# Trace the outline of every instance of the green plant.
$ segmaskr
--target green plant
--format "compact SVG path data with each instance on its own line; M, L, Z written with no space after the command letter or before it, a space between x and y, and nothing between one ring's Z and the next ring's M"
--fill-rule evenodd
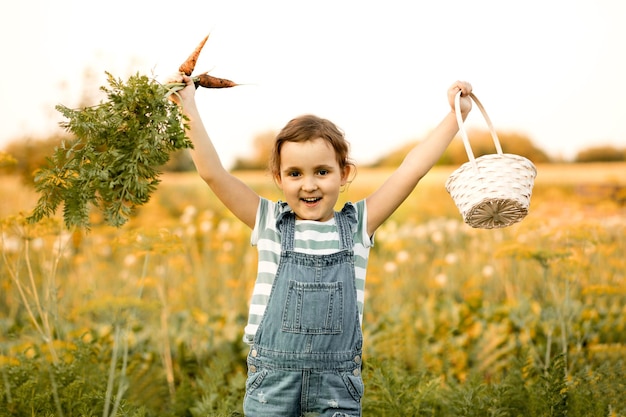
M566 357L563 353L554 358L549 367L541 376L538 384L539 390L539 395L534 398L540 399L541 408L541 412L540 416L553 417L561 417L567 415L569 394L566 382L566 368L567 370Z
M435 202L442 185L425 182L423 192L429 196L430 211L410 205L378 230L369 269L363 327L365 392L363 407L364 416L507 416L626 417L626 320L624 280L626 244L622 212L613 205L579 207L582 201L573 194L558 194L554 204L545 198L553 193L538 189L539 207L521 225L496 232L470 229ZM240 340L256 265L248 229L223 210L196 175L165 175L153 199L122 229L95 224L90 233L69 234L55 218L30 225L20 216L0 220L0 415L97 416L112 415L141 417L239 416L244 393L246 348ZM255 173L243 173L255 186L272 188L271 179ZM350 189L350 196L373 187L380 176L361 171L372 183ZM13 199L11 211L22 210ZM11 191L6 180L0 188Z
M121 226L128 220L134 207L146 204L159 182L159 167L167 162L172 151L193 146L185 134L184 117L176 104L166 98L174 91L172 85L163 85L139 74L130 77L126 83L107 73L110 88L101 87L109 99L96 106L76 110L60 105L56 107L68 120L61 125L78 138L71 143L63 142L49 159L50 167L39 170L35 177L35 188L42 195L28 220L35 222L54 214L60 203L64 203L63 216L66 226L90 226L89 205L94 205L102 210L105 222L115 226Z
M364 406L365 415L388 416L438 416L442 407L440 393L442 379L425 371L414 373L406 369L403 364L391 360L383 361L376 359L371 359L364 363L363 377L367 382L367 394L364 399Z

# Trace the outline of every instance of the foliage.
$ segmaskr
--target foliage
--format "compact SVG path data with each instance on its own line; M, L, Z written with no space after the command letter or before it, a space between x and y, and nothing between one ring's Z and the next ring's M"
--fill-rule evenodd
M121 226L127 221L133 209L147 202L159 182L159 167L167 162L171 151L191 147L191 142L186 138L183 123L184 118L175 104L166 98L167 88L142 75L131 76L126 83L108 74L110 88L101 87L109 99L96 106L75 110L60 105L56 108L69 120L62 125L78 139L70 143L65 142L58 148L50 159L50 167L39 170L35 177L35 189L42 194L29 220L34 221L53 215L59 205L64 202L63 216L66 226L90 226L89 214L90 203L103 211L105 222L114 226Z
M406 369L405 364L391 359L383 361L376 359L371 359L365 363L363 378L368 381L364 405L368 415L385 416L431 416L440 415L443 410L443 401L441 395L442 381L439 376L430 374L424 370L414 373Z
M541 163L550 162L549 156L542 150L535 145L529 137L519 133L502 131L497 133L500 142L504 153L510 153L523 156L538 164ZM491 134L487 131L469 129L468 134L472 147L472 149L475 157L495 153L495 147ZM467 160L467 154L461 139L453 142L448 150L451 155L455 155L456 159Z
M240 157L236 159L233 166L233 170L267 170L274 142L278 132L270 131L266 131L255 136L252 141L252 155L245 157Z
M11 175L17 175L21 176L25 185L34 186L34 176L39 171L48 168L50 164L49 160L51 156L59 146L66 142L72 142L71 136L67 135L56 135L41 139L25 137L10 143L6 147L6 152L0 151L0 173ZM185 148L171 152L168 162L159 168L164 172L187 172L194 171L195 167L190 155L189 149Z
M595 146L578 152L575 158L575 162L611 162L626 161L626 148L622 149L619 149L612 146Z
M522 134L505 132L497 132L504 153L511 153L523 156L536 163L550 162L550 159L546 153L534 145L530 139ZM471 144L473 153L475 157L495 153L495 148L491 134L488 130L470 130L468 134ZM448 147L438 162L439 165L452 165L457 166L467 162L468 158L461 138L456 138ZM412 142L404 145L382 157L371 166L376 167L396 167L401 163L408 151L419 142Z
M163 172L190 172L195 171L195 166L193 160L189 151L190 150L186 148L175 151L171 154L169 160L162 168Z
M4 167L3 171L7 173L16 173L20 175L25 183L30 184L33 182L35 172L39 169L45 167L47 163L47 159L62 142L70 138L67 136L54 135L48 138L40 139L26 137L14 142L10 143L6 146L6 151L15 158L15 163L10 166Z
M50 363L36 346L28 347L24 353L16 357L14 364L2 366L2 394L0 404L5 416L37 415L46 416L60 415L69 416L102 416L104 403L106 382L106 371L103 363L99 362L99 353L97 347L82 343L71 347L67 354L67 359L58 363ZM123 412L119 415L139 415Z
M17 164L17 161L14 156L7 152L1 151L0 152L0 168L4 168L12 166Z
M369 265L364 322L364 416L518 416L626 417L626 275L624 208L606 196L584 201L569 185L572 175L539 175L529 216L516 226L495 231L476 230L465 226L442 186L444 169L434 169L402 207L377 232ZM29 225L20 214L0 220L0 415L193 416L240 416L246 373L246 346L240 341L256 266L255 250L249 246L250 230L228 214L196 175L167 174L152 199L124 229L95 225L89 234L81 230L67 231L54 218ZM386 178L381 171L360 170L345 199L358 200ZM245 181L271 199L278 192L267 175L246 173ZM616 169L611 167L588 166L583 180L601 180ZM548 177L566 182L550 183ZM8 178L0 186L5 191Z
M25 352L16 356L11 363L0 363L0 411L0 416L42 415L87 416L122 416L149 417L227 415L236 409L241 399L241 386L246 381L239 364L243 358L233 355L227 347L217 347L213 356L209 358L181 357L179 361L175 395L169 395L166 379L159 362L154 360L155 354L147 344L137 345L130 354L130 366L124 374L119 366L115 369L114 386L109 387L110 365L114 348L109 337L105 335L100 338L85 338L76 340L65 354L66 360L52 364L36 346L29 346ZM120 385L125 398L106 394L110 391L117 393Z

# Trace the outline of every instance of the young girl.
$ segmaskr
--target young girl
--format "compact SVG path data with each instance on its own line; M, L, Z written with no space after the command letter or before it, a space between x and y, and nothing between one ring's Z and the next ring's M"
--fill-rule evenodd
M458 127L454 111L454 97L461 90L461 111L464 119L471 109L470 84L458 81L447 90L451 110L427 138L410 151L400 166L378 190L364 200L346 204L338 213L334 208L342 188L348 182L353 166L348 156L348 145L341 131L332 122L311 115L301 116L290 121L277 136L270 165L274 179L283 193L285 202L273 202L261 197L224 168L204 127L195 102L195 90L192 78L182 75L172 80L188 84L175 99L190 120L188 134L194 145L192 156L199 174L225 206L252 230L252 244L257 246L259 255L258 272L253 292L244 339L250 346L244 410L245 416L360 416L363 385L361 377L362 347L361 319L363 314L365 271L374 232L393 213L440 157L457 132Z

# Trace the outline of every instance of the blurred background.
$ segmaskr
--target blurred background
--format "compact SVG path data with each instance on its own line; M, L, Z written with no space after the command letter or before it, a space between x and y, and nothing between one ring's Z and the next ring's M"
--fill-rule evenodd
M619 89L626 66L622 51L626 50L625 3L617 0L550 1L532 0L520 4L492 0L413 3L398 1L375 2L211 1L188 0L183 6L171 2L131 1L28 0L3 4L0 51L3 61L0 77L0 147L14 154L50 151L41 142L57 143L64 134L58 126L63 117L53 108L58 103L74 108L99 102L99 86L106 84L105 70L122 79L139 72L161 80L173 73L206 34L211 34L195 68L245 85L225 91L200 91L197 96L209 131L226 165L245 168L254 159L264 160L263 144L291 118L303 113L314 113L332 120L344 130L352 145L353 156L359 165L378 164L382 158L423 137L447 113L446 89L456 78L470 81L507 146L517 142L506 134L522 139L530 149L524 154L534 157L538 148L550 161L601 160L623 160L626 146L625 104ZM478 110L467 119L469 127L487 128Z

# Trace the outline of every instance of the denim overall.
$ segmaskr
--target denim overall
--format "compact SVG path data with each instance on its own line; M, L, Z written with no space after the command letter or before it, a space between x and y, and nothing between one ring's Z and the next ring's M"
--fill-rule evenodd
M288 212L276 222L282 235L280 261L267 306L248 356L248 375L244 405L244 413L247 417L268 416L276 417L303 416L342 417L362 416L360 402L363 392L361 373L362 336L357 305L353 254L352 223L357 220L346 211L355 207L348 206L341 212L334 212L340 238L340 252L329 255L311 255L294 252L295 214Z

